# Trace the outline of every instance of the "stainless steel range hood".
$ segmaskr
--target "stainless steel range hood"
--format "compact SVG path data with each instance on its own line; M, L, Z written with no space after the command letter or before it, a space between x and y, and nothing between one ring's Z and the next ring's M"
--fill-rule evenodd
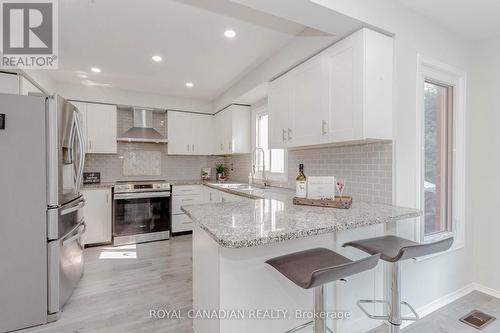
M133 114L134 124L132 128L127 131L117 138L118 141L131 142L161 143L167 143L167 139L157 131L153 127L153 111L151 110L140 108L133 108Z

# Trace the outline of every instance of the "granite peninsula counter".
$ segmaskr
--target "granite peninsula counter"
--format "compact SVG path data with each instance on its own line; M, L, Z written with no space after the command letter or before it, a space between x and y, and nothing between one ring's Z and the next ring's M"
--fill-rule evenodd
M293 191L286 189L262 189L256 188L253 192L247 191L243 192L244 198L237 202L185 206L181 209L202 229L206 231L219 245L229 248L243 248L334 232L377 224L391 223L400 220L420 216L420 211L415 209L379 204L359 202L354 201L351 209L340 209L304 206L297 206L292 203ZM224 189L224 191L239 195L238 190ZM217 188L216 184L207 186ZM256 199L251 199L249 195L253 195Z
M236 319L193 319L193 325L195 333L251 333L255 332L266 333L284 332L308 320L295 316L297 310L310 310L313 305L312 291L299 288L265 263L270 258L316 247L327 247L354 260L367 255L352 248L342 248L343 243L353 240L379 236L386 234L386 225L405 219L411 220L421 214L419 210L388 205L356 202L348 210L293 205L293 191L286 189L249 187L231 188L231 184L225 185L205 183L205 190L218 190L241 196L230 202L183 206L182 210L194 221L193 236L193 307L198 310L287 310L287 318L271 319L240 318ZM352 315L349 320L329 320L329 326L335 332L344 333L365 332L379 323L367 319L355 306L358 299L380 299L384 297L383 263L372 269L349 279L347 283L334 283L327 286L328 306L331 311L346 310Z

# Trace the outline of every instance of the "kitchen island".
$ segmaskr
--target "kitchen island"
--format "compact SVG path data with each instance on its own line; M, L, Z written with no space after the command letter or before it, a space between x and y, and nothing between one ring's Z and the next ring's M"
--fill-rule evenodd
M342 249L342 244L352 240L385 235L385 225L401 220L415 218L421 214L418 210L387 205L354 202L351 209L346 210L292 205L293 191L273 188L264 189L254 188L239 189L222 188L215 184L206 185L235 194L245 195L239 201L212 204L183 206L182 210L194 221L193 240L193 308L199 310L224 310L218 315L229 316L227 310L239 311L237 318L194 318L194 329L196 333L257 332L284 332L311 319L300 317L301 311L311 311L313 304L313 290L303 290L264 263L270 258L314 247L327 247L352 259L358 259L366 255L353 249ZM350 319L329 321L329 326L336 332L365 332L381 323L369 320L354 306L357 300L363 298L384 298L383 265L379 264L376 269L352 277L346 282L337 282L326 287L330 296L327 301L327 311L349 311Z

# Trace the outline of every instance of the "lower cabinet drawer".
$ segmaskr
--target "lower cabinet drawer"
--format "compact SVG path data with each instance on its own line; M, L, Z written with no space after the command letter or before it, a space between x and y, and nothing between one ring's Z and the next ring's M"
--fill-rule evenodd
M182 185L178 186L174 185L173 187L172 185L172 195L197 195L201 194L201 185Z
M185 205L189 205L200 204L201 202L201 195L173 195L172 198L172 214L183 214L183 211L181 210L181 206Z
M172 215L172 233L182 232L187 231L191 231L193 228L193 223L191 219L185 214L180 214L176 215Z

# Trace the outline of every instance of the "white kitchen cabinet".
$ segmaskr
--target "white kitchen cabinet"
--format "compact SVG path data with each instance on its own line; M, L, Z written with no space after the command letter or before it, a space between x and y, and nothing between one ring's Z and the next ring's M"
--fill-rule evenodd
M215 137L214 154L218 155L239 154L251 153L251 113L249 107L238 105L230 105L230 106L221 111L214 116L214 129Z
M392 139L392 96L393 42L392 38L368 29L362 29L305 62L271 83L268 108L269 112L270 135L269 144L271 148L294 148L318 145L375 141Z
M211 155L213 151L213 139L214 135L213 130L213 115L208 115L184 112L168 111L168 154L175 155Z
M17 74L1 73L0 74L0 93L9 94L19 94L19 77Z
M202 195L200 194L194 194L190 195L173 195L172 198L172 214L176 215L179 214L184 214L184 213L181 209L182 206L186 205L190 205L201 204L202 202Z
M85 244L94 244L109 243L111 242L112 228L112 206L111 189L109 188L97 189L86 189L82 191L86 202L83 210L86 226L86 230L83 237Z
M178 215L173 215L172 218L172 233L175 233L188 232L193 230L193 222L190 218L190 217L185 214L180 214Z
M216 189L211 188L207 186L203 186L203 202L206 203L217 203L222 202L222 194L223 192Z
M173 234L190 231L192 230L192 220L181 210L181 206L199 204L204 203L201 185L172 185L171 212L171 231Z
M292 88L291 93L292 106L291 110L291 122L287 132L287 141L290 146L303 146L326 143L328 142L329 107L328 74L328 69L327 65L322 57L317 57L310 60L293 70L289 74Z
M290 81L288 76L283 76L270 83L268 98L269 124L269 146L275 148L287 148L288 129L291 128L291 119L290 114L292 107L292 98Z
M83 134L86 139L86 153L94 153L98 154L103 153L117 153L117 109L115 105L109 105L93 103L88 103L69 101L78 108L84 133Z

